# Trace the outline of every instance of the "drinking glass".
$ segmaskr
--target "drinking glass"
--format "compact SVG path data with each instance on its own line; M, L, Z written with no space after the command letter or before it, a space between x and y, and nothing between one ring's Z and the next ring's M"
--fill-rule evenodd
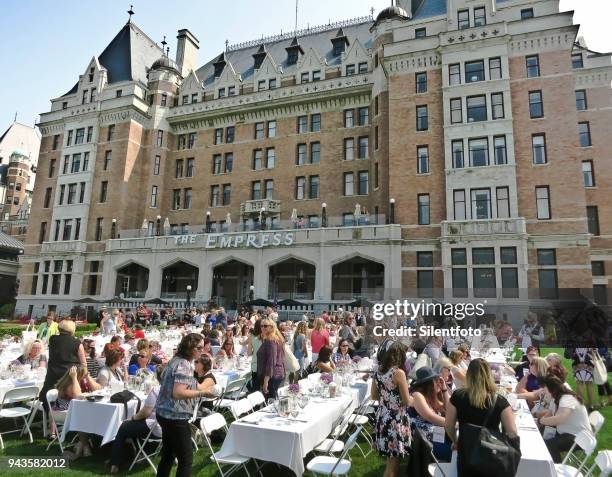
M307 405L309 400L308 396L304 395L300 395L298 399L298 404L301 409L304 409Z
M283 398L278 401L277 405L279 417L286 418L289 416L290 412L290 400L287 398Z
M294 419L298 417L299 413L299 407L295 404L297 403L292 403L292 405L290 411L291 415Z
M276 398L268 398L267 403L268 406L272 412L277 412Z

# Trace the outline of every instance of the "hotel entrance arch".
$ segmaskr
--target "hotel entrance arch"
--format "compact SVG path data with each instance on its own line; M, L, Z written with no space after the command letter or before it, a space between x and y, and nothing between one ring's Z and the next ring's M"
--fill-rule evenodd
M378 300L384 298L384 282L385 268L383 264L368 259L360 256L356 256L335 264L332 268L332 300L351 300L357 297L367 298L371 300Z
M162 269L162 277L161 298L176 298L181 299L187 297L187 287L191 285L192 295L197 290L198 284L198 277L199 269L195 266L182 261L178 261Z
M270 301L276 299L280 301L285 299L304 300L310 300L314 299L316 272L316 267L310 263L294 258L288 258L269 267L269 275L268 298Z
M213 267L212 298L218 305L233 309L237 305L250 300L250 288L254 281L254 267L244 262L233 259Z
M115 287L115 292L114 296L119 296L123 295L124 298L143 298L145 295L148 287L149 277L149 269L136 263L132 262L116 270L117 272Z

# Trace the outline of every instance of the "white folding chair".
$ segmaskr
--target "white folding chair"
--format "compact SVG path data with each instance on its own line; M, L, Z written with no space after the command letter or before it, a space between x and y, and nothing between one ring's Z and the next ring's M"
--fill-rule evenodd
M63 429L63 425L67 415L67 411L63 411L53 410L53 406L58 398L58 389L52 389L46 392L46 397L49 407L48 418L52 429L54 430L55 436L49 443L46 449L48 451L52 444L57 441L59 445L61 453L63 453L65 448L60 438Z
M349 453L352 448L356 445L357 439L363 427L359 426L349 437L344 445L344 449L338 458L327 456L317 456L310 460L307 465L307 469L315 475L320 475L337 476L348 475L351 468L351 463Z
M595 435L597 435L599 431L600 431L604 424L605 420L604 416L598 411L594 411L589 414L589 421L593 429Z
M231 403L239 399L240 399L240 395L245 386L246 386L247 380L246 378L242 378L229 382L213 408L214 412L218 411L222 409L226 409L230 407Z
M247 396L247 398L251 404L251 406L253 410L254 411L258 410L261 406L265 405L265 398L262 392L260 391L255 391Z
M597 441L594 435L586 431L582 431L575 436L574 443L566 455L561 464L555 464L555 467L558 477L582 477L581 470L586 467L587 461L591 454L594 452L597 445ZM584 453L584 457L581 457L580 453Z
M222 477L228 476L240 469L244 470L248 477L250 477L247 466L250 458L235 454L228 456L220 457L219 452L215 452L210 441L210 434L215 431L222 429L227 433L227 423L223 415L219 413L215 413L200 419L200 426L205 439L211 453L211 460L215 462ZM224 473L222 466L231 466Z
M357 442L357 446L365 459L372 451L373 438L370 433L366 430L365 426L370 422L368 414L372 408L373 410L371 398L367 394L350 418L349 424L353 426L363 426L362 432L370 447L370 448L366 454Z
M232 402L230 405L230 410L234 420L237 420L244 415L250 414L253 409L251 403L248 398L244 398L237 401Z
M313 450L313 452L332 456L340 452L344 449L344 443L339 439L346 431L352 414L351 411L351 404L349 402L340 415L333 424L330 436L318 444Z
M47 416L44 410L44 407L40 399L38 399L29 404L32 410L32 411L28 420L28 423L31 429L36 416L39 411L42 413L42 418L43 436L47 438L47 433L48 429L47 424Z
M32 411L30 407L17 406L11 407L4 407L8 404L24 403L27 406L38 399L39 389L35 386L24 386L22 387L17 387L6 392L3 399L2 403L0 403L0 419L6 418L15 419L21 417L24 422L24 428L6 431L0 433L0 448L4 449L2 434L27 431L31 444L33 439L29 425L28 418Z
M137 452L128 470L131 471L136 463L146 460L156 474L157 469L151 458L158 454L161 450L162 444L162 438L153 434L153 429L151 429L145 439L134 439L134 447ZM153 451L149 453L145 450L148 444L156 444Z
M599 477L608 477L612 472L612 450L602 450L604 451L599 451L592 466L587 473L585 477L595 477L595 471L599 469Z

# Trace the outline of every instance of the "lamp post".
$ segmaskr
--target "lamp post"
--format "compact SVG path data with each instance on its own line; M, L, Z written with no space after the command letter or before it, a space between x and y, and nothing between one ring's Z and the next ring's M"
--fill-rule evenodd
M115 239L116 237L116 224L117 220L114 218L112 219L111 232L111 239Z
M156 219L156 233L155 231L156 236L160 236L161 234L161 215L158 215Z
M260 226L261 230L266 230L266 210L265 206L262 206L260 212L260 217L259 215L260 222Z
M321 225L323 228L327 227L327 214L326 209L327 205L324 201L324 203L322 203L321 218Z
M191 285L187 285L186 290L186 313L188 313L190 306L191 295L192 287Z
M207 211L206 214L206 220L205 231L206 233L210 233L211 229L211 215L210 211Z
M395 200L396 199L392 198L390 200L390 211L389 224L394 224L395 222Z
M254 298L254 285L250 285L249 299L251 302Z

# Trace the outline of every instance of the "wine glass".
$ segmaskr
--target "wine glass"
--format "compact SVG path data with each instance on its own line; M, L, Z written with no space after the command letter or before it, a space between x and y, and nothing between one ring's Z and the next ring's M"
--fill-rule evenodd
M298 417L300 408L296 404L298 403L292 402L290 410L290 415L291 413L292 418L296 419Z
M283 418L287 418L289 416L290 412L290 404L288 399L283 399L278 402L277 407L278 412L279 416Z
M298 403L299 407L303 410L307 405L309 400L308 396L304 395L300 395L300 396L298 399Z
M269 408L271 412L277 412L276 399L274 398L268 398L267 401L267 405Z

